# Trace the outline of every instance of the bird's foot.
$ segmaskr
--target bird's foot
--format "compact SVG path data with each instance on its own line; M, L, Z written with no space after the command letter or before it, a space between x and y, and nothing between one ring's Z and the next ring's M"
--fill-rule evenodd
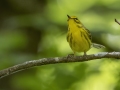
M74 54L69 54L68 53L67 58L74 58Z

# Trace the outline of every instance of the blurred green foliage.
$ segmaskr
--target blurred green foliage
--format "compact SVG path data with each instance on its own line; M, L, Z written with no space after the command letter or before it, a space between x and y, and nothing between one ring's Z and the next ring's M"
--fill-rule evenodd
M114 22L115 17L120 22L120 0L0 0L0 59L0 68L1 70L10 66L21 63L26 61L31 60L42 58L62 56L66 56L72 52L66 40L67 26L67 14L77 16L85 26L91 31L93 38L93 42L99 43L104 45L107 47L103 50L103 49L98 50L93 48L87 52L89 54L96 53L102 51L120 51L120 41L119 43L120 35L120 26ZM119 74L120 68L119 64L120 64L119 60L113 59L99 59L101 60L88 61L88 62L61 64L47 65L33 68L13 74L0 80L0 90L120 90L120 79Z

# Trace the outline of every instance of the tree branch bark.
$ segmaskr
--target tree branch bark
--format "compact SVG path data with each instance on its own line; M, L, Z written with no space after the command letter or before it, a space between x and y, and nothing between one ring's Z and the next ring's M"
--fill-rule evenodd
M30 68L36 66L46 65L49 64L64 63L77 62L81 62L93 60L104 58L113 58L120 59L120 52L100 52L100 53L88 55L86 56L81 56L67 57L61 57L47 58L41 58L43 59L35 60L27 61L21 64L15 65L11 67L1 70L0 71L0 79L7 76L20 71Z
M120 26L120 22L116 19L115 18L115 22L119 24Z

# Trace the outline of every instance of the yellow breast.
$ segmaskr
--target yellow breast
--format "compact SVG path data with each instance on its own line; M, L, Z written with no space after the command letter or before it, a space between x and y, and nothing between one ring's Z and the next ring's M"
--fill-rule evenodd
M71 23L73 22L71 22L69 23L69 27L68 36L69 37L68 40L69 44L71 48L74 52L85 52L89 50L91 46L91 42L88 37L86 33L83 29L81 26L81 28L79 27L75 24L70 24Z

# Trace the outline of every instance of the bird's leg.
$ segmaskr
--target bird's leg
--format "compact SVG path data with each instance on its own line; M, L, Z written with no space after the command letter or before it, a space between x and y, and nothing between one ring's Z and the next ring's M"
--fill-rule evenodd
M87 54L85 50L84 53L83 57L87 57Z

